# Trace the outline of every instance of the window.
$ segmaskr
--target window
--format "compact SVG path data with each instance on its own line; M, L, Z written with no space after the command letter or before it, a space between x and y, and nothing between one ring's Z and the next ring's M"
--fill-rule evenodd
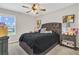
M10 36L11 35L15 35L16 33L16 26L15 22L16 24L15 17L13 16L0 16L0 23L4 23L8 28L8 35Z

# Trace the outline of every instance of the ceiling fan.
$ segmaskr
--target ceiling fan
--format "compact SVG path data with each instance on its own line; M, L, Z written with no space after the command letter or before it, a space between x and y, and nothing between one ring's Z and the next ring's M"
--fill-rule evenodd
M24 5L21 7L31 9L31 10L25 12L27 13L31 12L35 14L39 14L40 11L45 11L47 10L42 8L41 9L40 4L37 3L33 4L31 8L27 6Z

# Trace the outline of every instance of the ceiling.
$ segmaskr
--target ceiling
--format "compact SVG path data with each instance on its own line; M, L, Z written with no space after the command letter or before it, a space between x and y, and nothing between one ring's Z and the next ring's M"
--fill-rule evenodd
M24 8L22 7L23 5L31 7L33 3L0 3L0 8L2 8L14 11L27 14L34 15L31 13L26 13L26 11L30 10L28 8ZM74 3L45 3L43 4L44 3L40 4L41 7L46 9L46 11L41 11L39 15L45 14L50 12L54 12L54 11L59 9L64 8L73 4Z

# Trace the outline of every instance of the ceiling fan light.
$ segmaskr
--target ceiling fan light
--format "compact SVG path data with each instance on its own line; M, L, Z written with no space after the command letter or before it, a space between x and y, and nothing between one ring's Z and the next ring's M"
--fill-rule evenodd
M34 14L36 14L36 11L34 10L30 11Z
M40 6L40 4L36 3L37 4L33 4L31 8L32 10L25 12L28 13L30 12L34 14L39 14L39 12L44 11L46 11L46 9L42 9ZM28 7L26 6L21 6L26 8Z

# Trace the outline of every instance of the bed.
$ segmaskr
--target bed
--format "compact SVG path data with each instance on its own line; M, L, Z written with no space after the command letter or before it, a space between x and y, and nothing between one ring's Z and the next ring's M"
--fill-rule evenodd
M19 40L19 44L27 53L32 55L41 54L46 54L47 52L58 44L59 44L60 40L61 28L61 23L45 23L47 24L43 24L41 28L42 30L42 28L46 28L47 31L52 31L52 33L42 33L38 32L30 33L25 33L21 35Z

